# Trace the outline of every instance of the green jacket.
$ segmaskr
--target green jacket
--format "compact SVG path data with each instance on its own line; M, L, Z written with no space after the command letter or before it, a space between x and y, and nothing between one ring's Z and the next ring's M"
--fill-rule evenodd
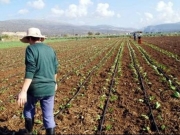
M30 45L26 48L25 61L26 69L25 78L27 78L32 79L32 83L31 83L27 93L35 97L52 96L55 94L55 84L56 84L54 76L57 74L58 65L58 61L56 55L56 54L53 49L49 46L44 44L45 43L35 43L37 44Z

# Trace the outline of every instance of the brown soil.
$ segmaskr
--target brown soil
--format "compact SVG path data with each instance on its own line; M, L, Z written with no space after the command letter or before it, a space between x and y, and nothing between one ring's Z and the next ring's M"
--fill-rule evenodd
M137 47L140 46L151 56L151 59L155 60L157 63L165 65L165 72L168 76L172 76L177 79L175 81L180 83L180 62L150 47L145 43L150 43L161 48L178 55L180 54L180 47L176 46L180 43L179 37L150 37L144 38L142 44L138 44L130 39L124 38L98 39L94 39L71 41L67 41L50 44L56 51L60 65L58 75L58 89L56 93L54 112L61 111L55 119L56 123L56 134L97 134L100 128L101 118L103 111L103 106L107 101L109 89L111 91L111 95L105 115L105 117L101 131L104 134L177 134L180 132L180 106L179 99L171 96L173 92L166 81L162 79L161 75L155 71L152 65L148 64L143 55ZM24 120L22 117L22 112L23 108L18 107L16 102L15 97L21 89L23 83L24 71L24 54L25 48L13 48L0 50L0 80L0 133L5 134L11 134L20 130L18 129L24 129ZM145 90L143 90L132 67L132 61L129 48L134 50L136 61L143 77L143 82ZM149 114L150 112L149 108L146 102L144 92L146 91L149 97L153 115L158 128L158 132L154 126L152 120ZM120 48L122 49L120 53L118 69L118 74L116 73L113 79L115 83L111 86L115 62ZM72 98L81 85L83 86L77 95L70 103L68 108L62 111L62 107ZM43 124L35 123L34 130L40 134L44 134L46 130L42 130ZM42 120L42 115L40 107L37 105L35 120ZM157 101L162 106L156 108ZM149 119L148 119L144 116L149 116Z

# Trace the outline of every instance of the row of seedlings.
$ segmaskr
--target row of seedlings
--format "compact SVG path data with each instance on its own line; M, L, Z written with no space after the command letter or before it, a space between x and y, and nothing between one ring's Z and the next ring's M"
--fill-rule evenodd
M176 54L169 51L161 48L155 45L147 43L144 43L144 45L146 45L154 49L155 50L156 50L168 56L169 57L173 58L178 62L180 62L180 57Z
M147 79L145 80L147 81L149 86L152 87L152 85L160 85L162 86L157 90L155 90L155 88L157 87L154 86L154 90L150 92L154 92L155 95L155 92L157 96L152 95L150 98L150 100L154 102L155 104L153 107L153 108L157 109L156 114L158 123L160 124L159 127L163 133L167 133L172 132L176 133L178 130L176 126L172 128L174 122L172 122L178 120L176 119L178 114L177 113L173 111L174 106L174 104L176 108L177 105L175 105L178 100L178 99L175 98L179 98L179 90L177 85L178 84L174 82L172 83L170 78L168 76L163 70L162 67L165 67L158 63L150 57L146 51L141 48L143 47L141 47L136 44L134 44L139 51L142 55L146 62L153 68L157 75L158 76L152 76L152 78L158 77L162 79L160 79L153 83ZM164 95L162 94L170 90L172 91L171 95L167 96L170 98L168 98L170 102L168 103L166 102L165 104ZM170 112L175 114L175 116L174 116L171 114L165 113L165 114L162 112ZM150 73L148 77L147 75L147 78L150 78ZM172 118L171 119L169 122L168 118ZM176 97L173 99L169 97L171 97ZM157 101L155 102L155 98ZM152 88L150 89L152 90ZM166 96L165 98L167 98ZM164 83L165 82L167 83Z
M138 79L140 88L143 92L144 96L144 98L138 100L146 104L148 108L146 113L140 115L144 118L145 122L143 130L149 133L155 132L155 133L159 134L160 132L159 133L159 128L157 124L156 123L156 119L153 113L153 109L155 108L152 108L151 96L149 96L149 92L147 90L148 88L145 80L146 74L143 69L140 65L136 56L136 54L134 50L133 49L130 44L128 46L131 56L133 63L134 69L137 75L136 75ZM156 106L156 108L157 110L159 106ZM158 103L157 101L156 103Z
M114 117L116 112L115 111L116 105L118 104L119 100L118 94L116 90L116 88L118 84L118 78L120 77L121 73L121 62L122 54L124 46L124 40L123 42L119 44L119 47L118 52L114 55L116 55L115 59L114 59L108 74L107 77L105 85L103 87L104 92L101 94L103 94L100 98L100 109L102 110L102 114L99 117L99 125L98 125L96 133L99 134L105 134L112 133L115 129L115 125L114 125L117 121L115 120L119 118L118 117Z
M92 64L93 60L95 60L95 58L92 59L90 64L92 65L92 68L87 71L87 69L84 70L85 74L83 73L83 69L79 70L80 71L78 75L78 76L75 74L78 78L74 79L76 77L74 76L69 79L70 82L72 80L70 79L79 80L76 85L72 84L71 89L66 95L67 95L67 98L64 94L64 99L62 99L61 101L61 103L57 111L56 110L55 118L57 118L57 124L59 125L58 128L62 129L60 130L65 130L62 132L68 132L61 127L61 122L63 121L60 121L62 116L63 116L65 120L66 116L68 120L69 116L67 115L73 110L72 114L73 113L74 113L79 116L80 115L79 113L81 112L76 112L76 109L79 109L75 107L77 103L77 106L79 106L79 102L81 102L82 98L84 98L87 92L87 85L91 84L91 76L95 74L95 72L99 67L99 66L103 64L104 62L110 55L113 51L115 47L113 46L112 48L110 45L111 49L107 54L107 52L102 53L102 51L100 54L103 56L99 56L99 54L96 57L96 59L102 57L103 57L96 65ZM64 103L65 104L62 104L62 100L63 100ZM71 102L74 101L74 104ZM86 66L84 68L88 66L86 64ZM105 53L105 57L104 55ZM60 102L59 100L58 102ZM77 113L79 114L76 114ZM42 130L42 127L41 128Z

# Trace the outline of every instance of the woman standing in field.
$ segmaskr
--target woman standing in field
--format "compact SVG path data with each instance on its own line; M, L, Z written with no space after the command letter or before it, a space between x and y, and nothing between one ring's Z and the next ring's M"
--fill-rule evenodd
M57 88L56 78L57 78L58 61L55 53L53 49L49 46L43 43L45 36L43 36L38 28L29 28L27 31L27 36L26 36L19 40L24 43L28 43L31 44L27 46L25 56L25 63L26 67L25 74L25 79L23 84L22 89L18 95L18 104L20 107L24 106L24 110L23 112L25 119L25 127L28 133L32 133L33 129L35 110L35 104L39 101L41 106L43 117L43 123L46 130L46 134L50 135L55 134L55 124L53 112L54 106L54 100L55 92Z

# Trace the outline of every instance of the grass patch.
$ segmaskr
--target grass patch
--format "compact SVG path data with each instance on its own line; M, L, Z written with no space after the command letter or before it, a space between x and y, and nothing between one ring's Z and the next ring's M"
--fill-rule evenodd
M25 44L24 44L19 41L9 41L5 42L0 42L0 49L6 48L19 47L24 47L27 45Z
M0 41L0 49L6 48L21 47L25 47L29 44L27 43L23 43L19 41L3 41L5 42ZM47 39L43 42L46 44L56 42L66 41L71 40L73 39L65 39L61 38L63 39Z

